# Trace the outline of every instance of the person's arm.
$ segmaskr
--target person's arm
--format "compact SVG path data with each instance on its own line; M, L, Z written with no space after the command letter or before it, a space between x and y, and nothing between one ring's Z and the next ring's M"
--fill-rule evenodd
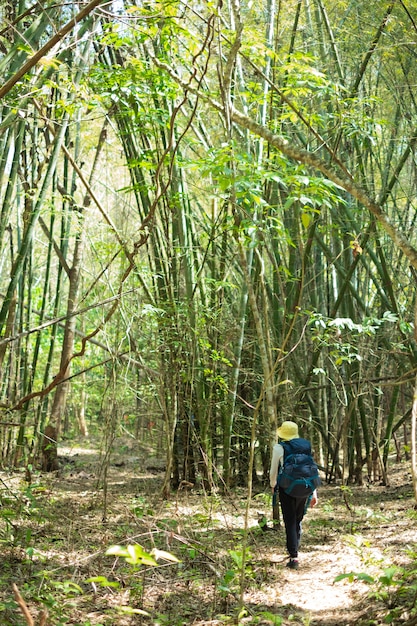
M318 501L318 497L317 490L315 489L312 495L310 502L310 507L313 508L315 507Z
M279 466L281 461L283 457L284 452L282 446L279 444L275 444L273 448L270 471L270 485L273 492L275 488L277 480Z

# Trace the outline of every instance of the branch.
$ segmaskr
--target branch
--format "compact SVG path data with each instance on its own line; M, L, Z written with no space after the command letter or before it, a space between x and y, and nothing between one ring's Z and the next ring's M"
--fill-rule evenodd
M358 185L349 177L330 166L315 153L300 149L291 144L282 136L273 133L265 126L258 123L232 106L231 111L232 121L265 140L289 158L311 167L323 173L327 178L346 191L373 214L377 220L399 249L401 249L413 268L417 269L417 251L402 234L397 230L379 204L367 194L367 192ZM223 105L197 88L192 88L182 80L174 70L167 64L162 62L152 55L152 59L159 68L165 70L179 84L190 92L196 94L203 100L219 112L224 113Z
M19 606L26 621L28 625L29 626L34 626L34 622L32 617L30 614L29 610L18 589L16 585L16 584L13 583L12 587L14 592L14 595L15 599Z
M120 283L118 293L107 301L113 301L111 307L101 323L91 332L82 338L80 350L72 354L61 366L59 371L49 385L39 391L31 392L19 400L9 411L16 411L21 409L31 400L38 397L44 397L65 380L69 365L75 358L84 356L88 342L92 340L105 326L115 313L120 303L123 293L123 286L130 274L136 266L135 258L139 250L147 241L154 223L155 214L160 200L166 194L170 180L164 186L161 182L161 172L166 157L171 153L170 179L172 173L173 159L179 147L179 143L185 135L186 130L181 134L176 143L174 143L174 122L178 114L188 97L188 91L186 89L182 100L174 109L171 116L168 143L160 158L155 175L156 187L154 199L146 216L143 220L140 229L140 238L133 245L132 253L127 249L107 215L103 210L102 214L115 233L119 244L123 247L129 264L122 277ZM64 151L81 179L87 190L100 210L101 206L77 165L63 145ZM209 27L204 45L211 40L211 26ZM194 78L196 70L190 80ZM198 84L201 84L202 78Z
M52 325L61 324L73 317L80 316L89 311L110 303L117 299L118 300L131 293L134 293L139 290L139 287L135 288L132 288L124 292L119 293L106 299L87 306L81 309L76 310L70 314L66 314L55 318L49 319L41 324L28 330L24 331L12 336L6 337L0 339L0 347L6 344L16 341L34 333L40 332ZM1 293L0 297L4 297Z
M230 113L232 100L231 95L231 88L233 72L236 65L236 60L242 43L241 39L243 30L243 26L240 19L240 12L238 3L236 0L231 2L231 7L233 19L236 23L236 34L235 39L230 49L224 68L223 74L221 74L219 69L219 80L223 101L228 132L230 132L231 126L231 122ZM221 70L222 62L222 55L220 50L219 59L219 67Z
M134 251L129 258L129 264L121 280L118 293L114 297L108 300L113 300L113 304L101 323L91 332L82 338L81 343L81 349L77 352L73 353L61 366L60 370L55 376L49 385L39 391L31 392L19 400L17 404L10 408L10 411L20 410L31 400L37 397L44 397L49 394L52 390L64 381L69 365L75 358L84 356L88 342L100 332L111 318L116 311L120 303L122 295L122 290L125 282L135 266L135 257L139 249L147 241L147 235L145 232L139 241L134 244Z
M0 99L4 97L21 78L31 69L37 64L39 60L43 57L73 29L74 29L75 25L81 21L86 17L100 4L104 2L104 0L93 0L87 5L54 35L46 44L24 63L20 69L0 88Z
M372 213L393 241L402 251L413 267L417 270L417 249L410 244L407 238L402 235L392 223L379 204L368 195L362 188L349 178L339 173L314 153L298 148L291 144L283 137L273 133L268 129L237 110L232 109L232 118L234 122L263 138L288 157L299 162L312 167L324 174L327 178L346 191Z
M352 85L350 94L350 98L356 97L360 83L364 75L369 62L373 54L385 28L389 17L393 10L395 3L396 2L392 2L387 8L381 23L373 40L370 45L368 50L363 59L358 73L353 85Z
M412 246L406 237L402 235L392 223L382 208L384 197L378 202L371 198L366 191L354 182L341 163L336 163L337 169L329 165L314 153L298 148L290 144L284 137L274 134L266 127L245 115L232 106L231 113L232 121L240 126L249 130L266 141L288 157L320 171L330 180L346 191L373 214L377 220L399 249L403 252L413 268L417 269L417 249ZM170 65L161 61L150 51L150 55L156 66L165 71L181 86L197 96L223 115L225 111L223 104L216 100L206 93L200 91L199 86L193 87L181 78ZM393 8L393 2L388 8L383 21L362 64L363 68L369 60L368 56L372 53L380 35ZM416 139L412 137L409 143L410 148L413 149ZM352 88L352 94L357 86L358 78ZM408 150L404 159L409 155Z
M14 596L28 625L29 626L35 626L35 623L30 613L26 603L20 593L17 586L13 583L12 587L14 592ZM40 619L39 626L45 626L48 615L48 612L45 608L40 615Z

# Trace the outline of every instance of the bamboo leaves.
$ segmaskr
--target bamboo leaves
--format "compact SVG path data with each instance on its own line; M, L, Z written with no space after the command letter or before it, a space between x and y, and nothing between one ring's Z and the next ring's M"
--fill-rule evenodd
M362 429L366 455L384 431L390 433L398 396L389 392L390 417L386 424L367 424L366 414L379 415L379 398L369 381L403 371L404 354L413 365L415 359L409 315L417 257L415 210L413 52L407 42L410 18L401 3L269 2L265 7L195 6L164 2L140 7L121 2L104 8L97 2L67 7L60 14L52 4L13 22L16 31L0 63L4 74L0 174L2 179L0 229L2 274L0 319L5 366L12 337L25 339L28 355L34 348L38 373L13 388L31 392L12 405L18 408L66 383L73 362L87 369L102 361L94 350L105 344L114 357L111 382L120 375L119 353L133 359L122 402L137 386L134 407L146 396L147 410L163 421L168 451L164 492L199 473L207 485L213 484L214 462L222 463L226 485L243 468L256 437L265 471L268 443L277 419L295 412L321 433L336 468L339 450L328 443L341 432L344 454L360 459L359 448L350 447L350 431ZM45 325L48 317L67 320L63 338L58 324L50 336ZM102 342L89 343L99 332L105 334ZM110 306L100 315L100 301ZM43 301L37 308L29 295Z

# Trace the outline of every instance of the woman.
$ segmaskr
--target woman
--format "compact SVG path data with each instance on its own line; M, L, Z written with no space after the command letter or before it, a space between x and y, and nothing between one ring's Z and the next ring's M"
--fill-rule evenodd
M274 445L270 470L270 484L273 494L278 488L278 492L286 534L286 544L289 555L289 560L286 566L292 569L298 569L298 552L301 535L301 523L309 504L312 507L316 506L318 499L316 488L313 492L301 497L295 497L287 494L282 487L277 485L278 473L280 468L284 463L285 448L290 449L292 454L311 454L311 445L309 441L299 437L298 428L297 424L291 421L286 421L277 429L277 436L283 443L278 443ZM292 442L287 447L286 442Z

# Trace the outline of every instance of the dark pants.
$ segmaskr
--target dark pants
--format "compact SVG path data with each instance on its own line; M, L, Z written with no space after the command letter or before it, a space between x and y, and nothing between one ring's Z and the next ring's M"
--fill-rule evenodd
M304 517L307 500L309 498L295 498L286 494L280 487L279 490L279 496L286 533L286 542L288 553L291 558L297 558L301 535L301 523Z

